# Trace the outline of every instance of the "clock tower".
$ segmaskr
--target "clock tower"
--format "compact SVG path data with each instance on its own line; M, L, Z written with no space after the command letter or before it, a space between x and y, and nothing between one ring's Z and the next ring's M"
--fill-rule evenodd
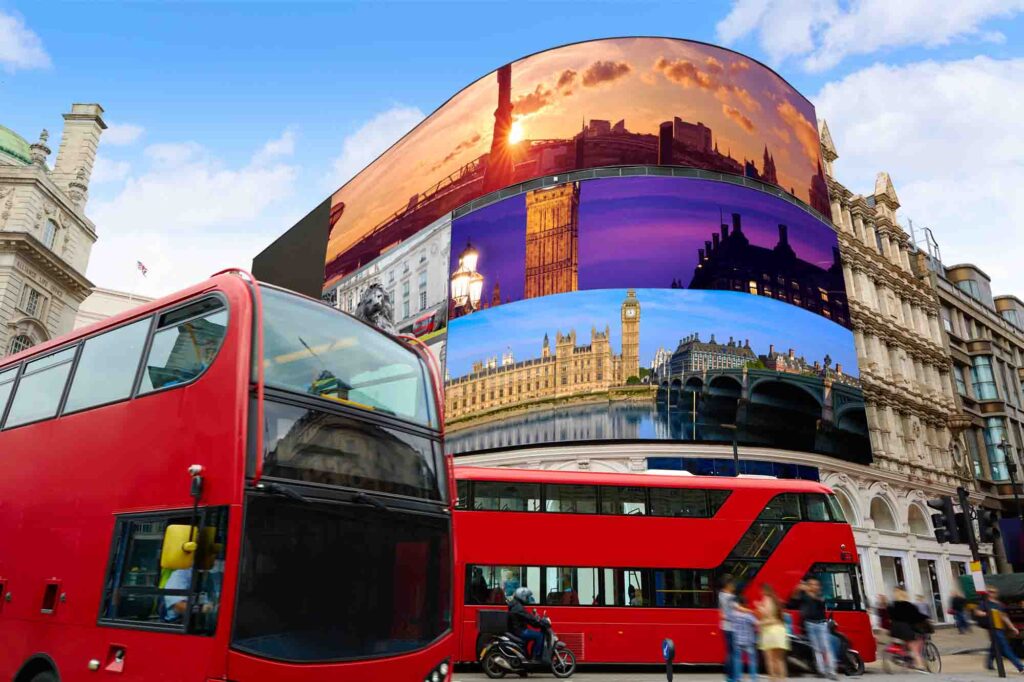
M628 378L639 375L639 328L641 308L634 289L629 289L621 307L622 343L622 375L619 381L624 384Z

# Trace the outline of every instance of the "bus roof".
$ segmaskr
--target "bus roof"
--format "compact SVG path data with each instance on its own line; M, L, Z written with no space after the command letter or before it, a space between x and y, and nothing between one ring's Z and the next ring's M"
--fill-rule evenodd
M521 469L501 467L477 467L457 464L454 468L456 480L506 481L513 482L654 487L706 488L731 490L742 489L774 490L781 492L832 492L828 487L818 482L796 479L782 479L763 477L738 477L684 475L676 476L643 472L631 473L612 473Z
M233 271L220 273L203 281L179 291L132 308L78 329L28 348L18 354L3 358L0 362L0 370L7 366L16 364L29 357L42 354L50 350L89 336L101 330L115 327L125 321L143 317L153 312L202 293L231 286L228 282L234 282L240 286L244 286L243 280L235 275Z

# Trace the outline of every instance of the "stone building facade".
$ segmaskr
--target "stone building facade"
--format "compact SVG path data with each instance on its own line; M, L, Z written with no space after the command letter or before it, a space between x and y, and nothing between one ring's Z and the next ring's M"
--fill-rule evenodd
M985 495L985 505L1000 510L1005 518L1018 515L1011 482L1010 461L1017 467L1011 478L1019 483L1024 476L1020 469L1020 454L1024 441L1024 397L1020 384L1024 376L1024 303L1012 296L993 296L990 278L977 266L969 264L945 266L938 256L938 248L919 251L916 267L932 284L940 301L940 313L949 350L954 390L966 424L960 442L971 465L979 492ZM1012 570L1001 542L995 548L999 570ZM1020 567L1022 557L1012 557Z
M103 109L99 104L73 104L70 113L64 114L64 129L54 166L49 166L48 133L44 129L37 142L31 144L9 129L0 127L0 355L8 355L70 331L80 304L90 293L92 285L84 275L92 247L97 238L96 227L85 214L90 178L101 133L107 127L102 119Z
M569 183L553 188L529 191L526 195L526 234L524 298L528 299L548 295L576 291L578 287L578 259L579 183Z
M949 373L949 362L939 314L939 303L929 282L911 266L916 250L896 218L900 204L892 182L887 173L878 173L872 195L855 195L833 176L833 162L839 157L826 124L822 124L820 134L833 221L839 240L874 460L871 466L842 463L822 467L822 480L835 490L855 530L868 594L889 594L897 584L928 598L939 621L945 619L943 604L953 588L955 577L967 570L970 554L966 545L938 544L934 539L925 500L943 495L954 495L957 485L971 486L972 472L964 451L961 432L963 427Z
M606 392L612 387L625 384L628 378L637 375L639 368L637 350L639 342L641 304L633 290L629 290L621 306L623 354L615 354L611 348L609 328L602 331L592 328L590 344L578 346L576 330L570 330L567 334L557 333L553 350L548 335L544 336L539 357L516 362L510 353L505 354L499 363L497 357L475 362L469 374L449 379L446 383L445 415L448 423L496 410L559 398Z

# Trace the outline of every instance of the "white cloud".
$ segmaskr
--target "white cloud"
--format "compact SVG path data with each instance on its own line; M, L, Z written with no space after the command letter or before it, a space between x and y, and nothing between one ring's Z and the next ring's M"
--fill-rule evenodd
M719 39L729 44L754 33L760 45L776 63L790 57L803 56L803 67L813 72L831 68L850 55L870 54L882 49L909 46L937 47L968 38L989 41L1006 40L1000 32L982 29L982 25L989 20L1008 17L1024 10L1024 0L880 0L856 0L841 3L837 0L738 0L730 12L716 27Z
M123 146L132 144L140 138L144 132L144 127L133 124L126 124L110 123L107 128L102 134L101 139L101 143L105 145Z
M399 105L378 114L371 119L343 140L341 154L333 161L329 184L333 188L342 185L363 169L424 118L423 112L418 108Z
M281 157L291 156L294 152L295 140L295 132L293 128L287 128L279 138L269 140L254 156L253 163L257 165L261 165L272 161Z
M6 72L11 73L20 69L47 68L51 66L51 60L43 45L39 36L27 27L22 19L7 13L0 11L0 64Z
M129 174L119 192L109 199L90 202L87 212L96 224L99 238L91 256L88 275L98 285L153 295L168 293L203 279L218 270L231 266L250 267L253 256L294 222L297 212L286 204L295 194L298 168L281 160L292 150L277 144L274 154L277 160L265 158L266 146L259 148L249 163L231 168L195 142L154 144L144 149L149 165L143 172ZM146 263L150 273L143 279L136 278L135 261Z
M94 185L115 182L123 180L128 176L132 165L127 161L120 161L112 160L102 155L98 155L95 161L90 179L90 184Z
M858 193L872 192L875 173L884 170L891 173L901 204L901 222L911 219L917 227L931 227L939 243L945 263L973 262L993 278L994 291L1024 295L1024 271L1021 267L1020 219L1024 214L1024 164L1024 136L1020 135L1019 111L1024 111L1024 59L1001 60L979 57L967 60L940 63L929 61L898 67L876 65L826 85L814 99L819 117L827 119L839 156L836 166L836 178Z

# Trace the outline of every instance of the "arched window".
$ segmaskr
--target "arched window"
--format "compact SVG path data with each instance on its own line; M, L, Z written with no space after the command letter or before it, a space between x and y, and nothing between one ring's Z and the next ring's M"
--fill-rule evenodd
M870 515L876 529L894 531L898 530L896 520L888 503L882 497L876 497L872 499L870 507Z
M853 526L860 525L859 515L856 513L854 505L849 495L843 489L834 489L835 495L845 518L846 522Z
M908 517L908 525L911 532L916 535L927 536L931 536L931 531L929 523L924 513L918 505L913 504L909 506Z
M34 345L33 339L26 335L16 335L11 341L9 345L8 355L13 355L22 351Z
M52 220L48 220L44 228L43 241L44 245L49 249L53 248L58 228L56 222Z

